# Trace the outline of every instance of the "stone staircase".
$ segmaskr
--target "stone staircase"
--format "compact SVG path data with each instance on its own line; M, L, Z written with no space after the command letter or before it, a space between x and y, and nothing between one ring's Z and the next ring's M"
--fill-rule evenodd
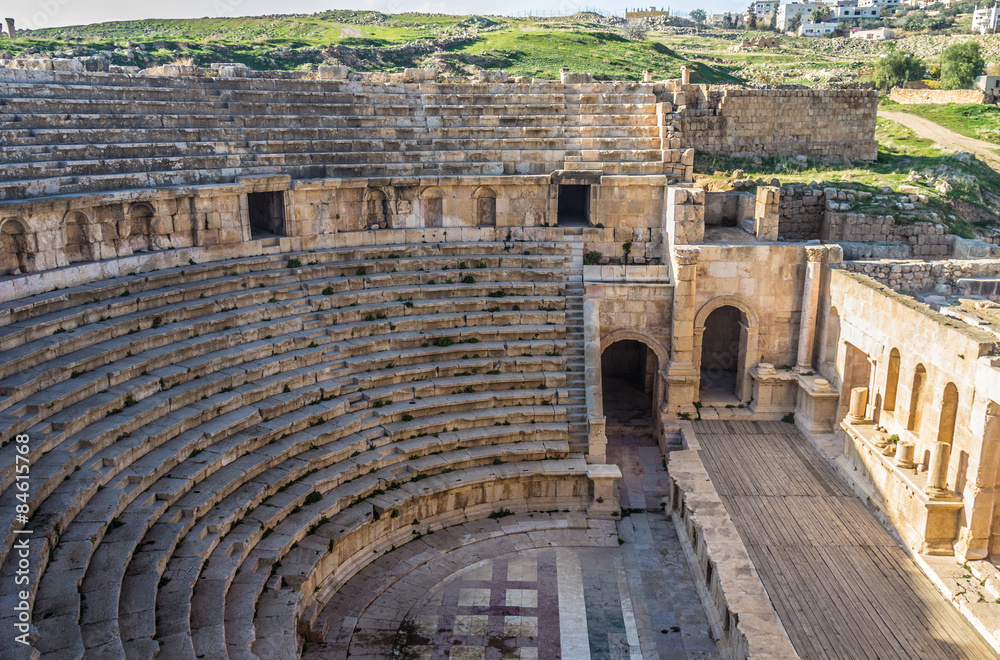
M567 262L566 283L566 348L565 363L570 370L566 375L566 388L570 398L567 408L570 451L587 451L589 443L588 438L588 412L586 406L584 338L583 317L584 284L582 280L584 243L581 228L575 227L564 228L565 239L570 256Z

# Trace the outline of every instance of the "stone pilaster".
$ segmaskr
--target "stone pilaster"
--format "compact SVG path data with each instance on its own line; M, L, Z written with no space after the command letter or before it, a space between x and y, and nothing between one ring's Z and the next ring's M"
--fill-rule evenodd
M672 350L670 366L667 371L667 412L671 414L696 412L693 403L698 397L699 377L694 352L694 323L695 319L697 272L700 249L696 247L679 247L673 247L674 273L675 284L672 317Z

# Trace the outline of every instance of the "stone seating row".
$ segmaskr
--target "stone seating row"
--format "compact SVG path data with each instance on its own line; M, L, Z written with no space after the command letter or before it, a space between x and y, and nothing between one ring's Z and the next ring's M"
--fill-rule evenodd
M570 399L559 338L566 319L548 307L563 294L555 270L531 269L529 277L552 280L516 298L524 308L471 313L474 304L512 305L511 298L457 300L463 323L439 323L441 300L419 284L428 273L486 275L490 269L381 273L370 276L343 276L345 264L319 263L325 256L318 252L315 265L279 271L273 259L250 259L240 267L260 269L253 281L275 275L275 280L252 295L297 294L259 307L286 310L291 320L244 325L249 356L230 344L213 344L214 337L199 337L211 351L151 370L135 378L139 363L123 366L133 377L42 419L29 429L40 438L47 434L52 447L34 464L47 495L34 515L40 529L51 529L54 548L39 551L54 572L41 576L38 598L50 630L79 641L45 651L44 657L80 657L88 652L116 658L121 645L116 606L132 625L136 600L121 600L126 557L146 545L142 535L126 542L109 520L144 529L167 515L164 525L188 524L186 517L208 516L221 498L255 489L242 476L254 474L248 462L281 472L279 461L293 460L300 469L309 463L295 457L349 435L359 442L391 449L394 443L422 442L449 429L463 429L455 437L506 430L514 420L519 438L533 422L546 423L547 440L566 440L567 408L558 401ZM23 325L33 312L71 316L82 336L90 310L74 313L70 299L99 308L101 300L84 295L112 296L124 283L42 299L32 306L7 306L8 318ZM198 285L212 285L211 273L231 292L236 275L218 276L230 265L191 269L195 283L179 293L143 289L149 300L124 306L132 314L160 311L152 302L201 301ZM327 301L341 295L343 305L330 304L312 329L304 329L301 317L318 315L312 305L295 306L339 273L342 290L316 298ZM295 433L320 432L332 425L338 429L320 444L297 442L299 453L284 459L281 448ZM59 609L66 585L109 597L112 609L81 597L77 608ZM221 623L194 636L164 628L164 640L203 639L218 647ZM351 288L352 280L382 292L354 308L349 301L376 290ZM427 347L429 336L458 342L483 336L478 343ZM372 268L400 267L405 258L370 261ZM140 633L135 648L148 648L157 641ZM186 317L133 335L192 322ZM420 453L410 446L391 455L408 459ZM422 299L403 300L398 291L422 291ZM167 272L150 277L166 283L183 276ZM386 309L385 319L362 317L362 313ZM559 255L531 257L544 265ZM163 343L153 349L166 357L170 349ZM496 325L497 316L510 319L515 325ZM390 286L395 276L409 283L401 287ZM469 255L481 255L482 245L469 248ZM238 600L237 611L257 601ZM417 265L442 258L410 259ZM545 308L529 308L533 296ZM462 464L459 472L483 467ZM516 271L497 268L506 277ZM491 437L503 445L503 433ZM315 271L300 282L298 274ZM145 350L131 356L142 361Z
M317 104L385 103L399 105L402 98L406 104L423 103L429 100L443 105L536 104L560 104L569 99L579 104L608 104L645 102L654 97L647 88L615 89L605 84L600 85L600 91L584 92L569 92L565 86L519 85L496 88L437 85L433 87L380 84L337 86L325 84L308 83L296 89L282 89L281 102ZM6 98L33 98L105 100L131 101L138 98L151 100L196 102L210 100L226 103L238 102L251 103L266 102L274 98L274 89L266 89L268 81L262 81L260 85L228 85L220 80L209 85L189 84L165 86L133 85L134 82L149 82L153 78L131 79L124 85L114 78L91 80L85 83L60 80L40 80L32 82L9 81L6 76L0 80L0 93Z

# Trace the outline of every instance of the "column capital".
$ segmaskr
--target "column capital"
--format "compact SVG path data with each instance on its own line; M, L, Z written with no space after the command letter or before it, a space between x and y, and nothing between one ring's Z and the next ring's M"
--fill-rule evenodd
M825 247L821 246L805 246L808 262L812 263L821 262L827 251Z
M683 266L696 265L698 262L700 251L700 247L684 246L678 246L674 248L674 252L678 265Z

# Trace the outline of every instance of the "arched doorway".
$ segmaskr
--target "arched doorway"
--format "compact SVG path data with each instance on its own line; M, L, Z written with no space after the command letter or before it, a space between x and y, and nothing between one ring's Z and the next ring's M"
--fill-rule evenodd
M746 353L746 337L747 321L742 311L735 306L723 305L713 310L706 318L702 336L700 380L700 395L702 400L722 401L734 398L743 400L743 376Z
M656 416L658 403L662 395L658 377L659 371L666 358L662 347L629 331L622 331L604 339L601 361L602 388L604 412L609 424L648 424Z

